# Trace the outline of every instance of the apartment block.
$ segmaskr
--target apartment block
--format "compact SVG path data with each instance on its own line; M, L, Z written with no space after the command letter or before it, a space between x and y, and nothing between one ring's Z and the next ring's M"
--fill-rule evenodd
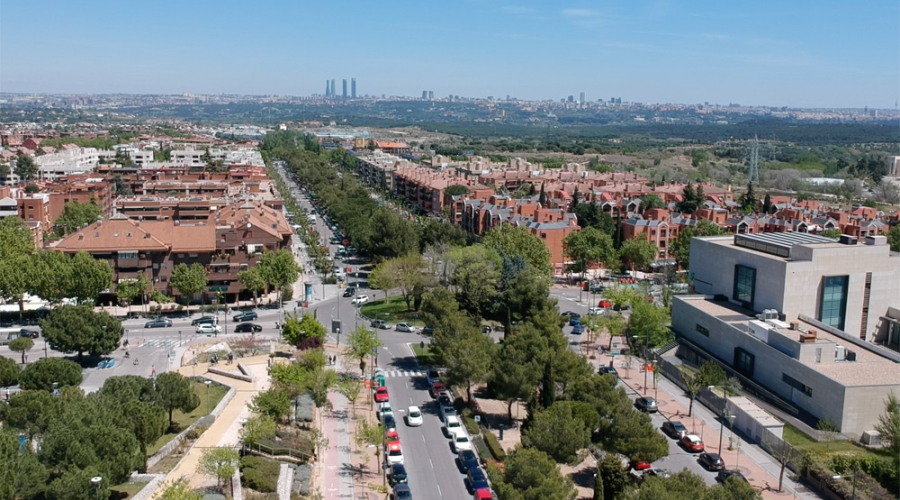
M691 249L692 286L697 295L675 297L672 308L672 326L678 336L703 350L776 397L809 421L828 419L840 427L841 432L856 435L873 429L889 392L900 393L900 255L891 252L884 236L871 236L862 243L849 236L840 242L805 233L787 232L693 239Z

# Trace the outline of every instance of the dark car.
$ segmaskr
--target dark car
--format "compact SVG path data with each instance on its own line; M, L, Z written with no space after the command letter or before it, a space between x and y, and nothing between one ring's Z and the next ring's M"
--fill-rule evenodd
M402 483L396 485L392 494L391 497L392 500L412 500L413 498L410 487L406 484Z
M397 428L396 421L392 415L385 414L382 421L385 432L392 430L396 430Z
M427 326L425 327L424 327L421 333L424 335L433 335L434 329L433 331L433 327L429 327Z
M39 332L35 330L21 329L19 333L19 337L26 338L33 338L35 339L40 337L40 332Z
M152 320L144 324L144 328L155 328L172 327L172 322L171 320L159 318L159 319Z
M234 322L240 322L256 320L258 318L258 314L253 311L247 311L233 317Z
M573 328L572 332L570 333L577 335L579 335L583 333L584 329L583 325L579 323L576 323Z
M442 407L447 406L452 406L452 402L449 396L446 392L439 394L438 400L438 404Z
M679 439L683 436L687 434L687 430L685 426L679 421L665 421L661 427L664 433L675 439Z
M569 317L568 325L573 326L580 324L580 317L581 316L576 313L571 313Z
M346 288L343 294L343 297L350 297L354 296L356 292L356 288L354 287L349 287L347 288Z
M639 397L635 402L635 407L641 411L649 413L657 412L658 408L657 403L655 399L651 397Z
M474 469L479 467L478 458L472 450L463 450L456 456L456 463L460 470L462 472L467 474L469 470Z
M718 454L712 453L701 453L698 458L699 463L707 469L711 471L722 471L725 467L724 461L722 459Z
M609 374L614 376L618 378L618 374L617 370L613 367L609 366L600 366L598 370L598 373L602 375L603 374Z
M731 477L736 477L744 482L749 484L749 482L745 476L739 471L735 470L720 470L718 473L716 478L718 482L724 483Z
M217 324L217 318L210 316L203 316L192 321L191 324L193 326L208 324L214 325Z
M470 492L474 492L476 490L490 487L485 473L480 467L469 469L466 477L465 482L467 488Z
M390 329L390 326L386 321L382 320L374 320L370 322L370 327L381 329L386 329L384 330Z
M404 464L400 463L395 463L390 466L388 474L391 485L394 485L408 482L408 475L406 470Z
M262 326L257 324L251 323L240 323L234 327L234 333L254 333L262 331Z

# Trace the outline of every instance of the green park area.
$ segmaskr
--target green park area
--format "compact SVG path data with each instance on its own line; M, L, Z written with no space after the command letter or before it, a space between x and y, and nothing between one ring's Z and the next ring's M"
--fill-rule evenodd
M223 385L214 383L209 385L208 394L208 407L207 404L207 386L201 381L192 379L191 383L194 391L200 399L200 405L191 412L186 413L178 409L173 411L173 428L163 435L155 442L148 446L148 456L151 456L157 452L166 444L172 440L176 435L200 418L209 414L218 404L224 397L228 390L228 387Z
M400 322L406 322L419 327L425 326L424 321L421 320L421 313L408 308L406 303L402 296L389 297L387 300L382 299L373 301L363 305L360 309L362 315L370 320L381 319L393 324Z
M433 352L430 344L425 344L424 347L417 343L411 343L410 345L417 359L419 366L430 366L436 364Z

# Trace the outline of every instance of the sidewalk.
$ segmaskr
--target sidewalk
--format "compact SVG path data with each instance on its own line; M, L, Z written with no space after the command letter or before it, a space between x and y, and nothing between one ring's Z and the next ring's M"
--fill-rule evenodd
M332 410L317 409L321 414L323 435L328 441L328 446L318 464L318 490L323 496L323 500L334 500L353 497L353 476L351 450L351 423L348 400L343 396L335 391L329 391L329 399L332 405ZM341 374L344 370L343 360L336 345L329 343L326 347L326 355L337 354L336 365L329 367ZM360 393L361 398L368 392L364 389Z
M642 362L637 356L632 359L632 368L628 369L622 356L612 357L606 348L609 344L609 335L600 334L595 346L604 346L604 354L597 354L594 348L595 359L588 359L595 368L602 365L609 366L612 361L628 391L635 394L651 396L657 400L660 414L669 420L679 420L692 432L701 437L707 451L720 454L729 469L739 469L753 487L761 492L764 499L800 498L811 500L820 498L788 477L791 471L785 470L782 493L777 491L780 466L777 462L757 445L746 442L734 433L735 449L729 450L729 438L733 435L726 424L724 430L721 451L719 446L721 423L714 413L695 400L693 406L693 416L687 417L691 401L678 386L661 375L655 387L652 373L647 373L647 387L644 391L644 373L639 370ZM624 346L624 337L619 343Z

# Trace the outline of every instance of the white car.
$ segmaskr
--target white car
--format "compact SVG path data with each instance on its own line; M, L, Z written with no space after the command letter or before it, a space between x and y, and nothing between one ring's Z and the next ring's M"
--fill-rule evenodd
M589 315L600 315L604 314L605 310L604 308L598 307L591 307L589 310Z
M448 416L444 425L443 430L446 436L450 437L451 439L455 439L456 436L465 434L465 430L464 430L460 421L457 416Z
M464 450L472 450L473 446L471 441L468 435L463 432L463 433L456 434L451 442L451 446L454 453L458 453Z
M378 404L378 407L376 411L378 420L382 420L385 415L389 415L393 416L393 411L390 402L383 402Z
M423 415L420 410L417 406L410 406L408 409L406 418L408 426L412 427L419 426L423 425L424 420Z
M366 295L359 295L353 299L352 298L351 303L355 305L360 305L368 302L369 300L368 296Z
M217 334L222 332L222 328L218 325L206 324L201 324L197 326L196 331L197 334L207 334L211 333L213 334Z
M415 333L415 327L407 323L398 323L395 328L397 332L402 332Z

